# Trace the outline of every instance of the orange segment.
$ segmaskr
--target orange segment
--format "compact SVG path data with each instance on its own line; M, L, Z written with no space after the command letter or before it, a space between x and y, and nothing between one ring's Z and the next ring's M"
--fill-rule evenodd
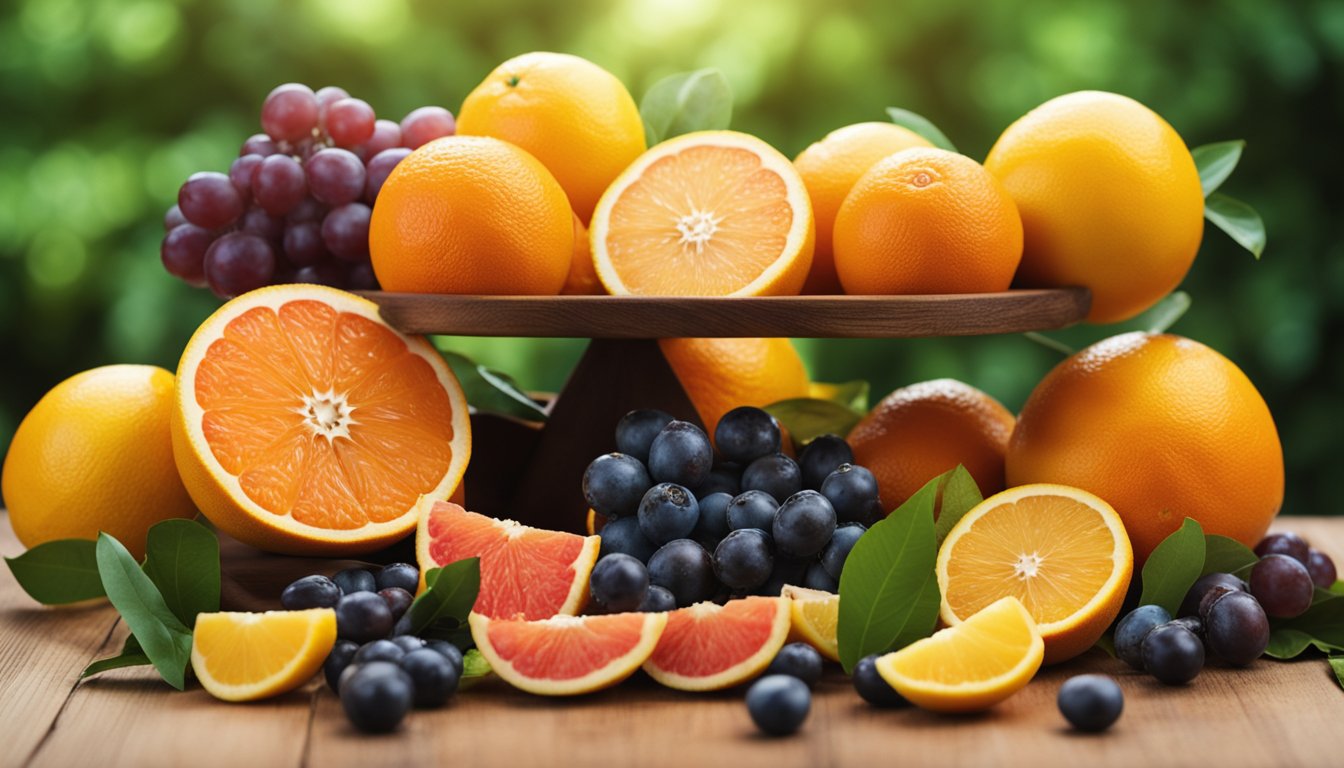
M676 689L690 691L718 690L740 684L760 674L773 659L786 640L790 625L790 600L780 597L748 597L731 600L723 605L704 602L670 612L667 627L657 647L644 665L645 671L661 684Z
M659 144L642 155L610 186L597 205L591 224L591 243L597 274L610 293L617 295L797 295L810 268L815 237L811 206L801 178L789 160L758 138L730 131L709 131L688 134Z
M262 613L203 613L198 615L194 630L191 657L192 669L206 690L217 698L228 701L249 701L285 693L305 683L315 675L334 645L337 632L336 616L331 608L296 611L274 611Z
M1091 647L1117 616L1132 575L1132 550L1120 518L1106 502L1087 492L1065 486L1041 484L1010 489L982 501L954 526L940 549L936 570L942 597L940 615L945 624L956 625L1007 595L1017 599L1032 616L1045 643L1045 663L1054 663L1074 657Z
M785 585L780 595L791 600L791 624L788 640L805 642L812 646L825 657L833 661L839 662L837 633L838 621L839 595L823 591L789 585Z

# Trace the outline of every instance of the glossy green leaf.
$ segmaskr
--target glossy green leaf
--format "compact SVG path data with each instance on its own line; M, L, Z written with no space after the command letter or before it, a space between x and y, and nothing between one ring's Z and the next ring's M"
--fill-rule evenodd
M795 443L802 445L823 434L847 435L854 426L862 418L862 414L846 406L831 400L811 398L796 398L777 402L763 408L787 428Z
M1164 333L1172 327L1188 310L1192 304L1191 296L1183 291L1175 291L1163 298L1146 313L1147 331L1151 333Z
M117 655L92 662L82 671L80 677L85 678L106 671L127 667L148 665L152 663L148 656L144 653L135 637L132 635L127 637L121 652Z
M1205 534L1205 560L1200 576L1211 573L1234 573L1258 561L1257 557L1252 550L1240 542L1225 536L1214 534Z
M870 385L868 381L861 379L838 383L812 382L810 396L814 398L833 401L860 413L866 413L869 408Z
M1325 652L1344 651L1344 599L1328 599L1314 603L1303 615L1290 619L1276 619L1271 622L1271 641L1266 653L1275 658L1285 659L1297 656L1310 646Z
M1240 159L1245 146L1245 140L1236 140L1208 144L1194 148L1191 152L1199 173L1203 193L1206 198L1220 187L1235 169Z
M1182 526L1163 540L1152 552L1142 570L1142 591L1140 599L1140 605L1155 604L1161 606L1174 616L1183 598L1202 572L1206 553L1205 538L1200 524L1191 518L1185 518Z
M733 107L733 93L728 81L718 69L708 68L670 75L653 84L646 93L640 104L640 114L645 126L646 144L650 146L682 134L705 130L719 130L729 128Z
M1258 259L1262 256L1267 240L1264 223L1257 211L1248 204L1224 194L1215 192L1205 199L1205 217Z
M442 355L452 369L462 387L468 403L477 410L533 421L545 421L547 416L543 408L524 393L508 375L478 364L462 354L440 349ZM441 339L435 339L436 344L441 343Z
M184 519L169 519L156 524L148 531L146 542L146 558L143 569L158 589L168 607L183 625L193 628L198 613L218 611L220 606L221 578L219 541L213 531L196 521Z
M888 107L886 111L891 121L914 132L924 138L937 147L952 152L958 151L950 140L933 122L921 115L912 111L896 107Z
M480 586L479 558L467 558L430 570L425 574L426 588L414 601L409 609L411 633L424 638L437 637L447 639L447 635L465 626L468 616L474 605Z
M4 559L22 589L37 602L47 605L67 604L102 597L105 593L99 576L94 541L82 539L65 539L43 543L17 556Z
M185 683L185 671L190 659L191 633L167 606L161 593L122 544L105 533L100 533L96 546L96 555L100 577L109 599L127 625L148 658L165 681L180 691Z
M1331 656L1328 661L1330 666L1334 673L1339 684L1344 688L1344 655L1339 656Z
M941 546L949 532L970 510L983 501L983 497L974 479L962 464L940 476L940 492L935 529L937 546Z

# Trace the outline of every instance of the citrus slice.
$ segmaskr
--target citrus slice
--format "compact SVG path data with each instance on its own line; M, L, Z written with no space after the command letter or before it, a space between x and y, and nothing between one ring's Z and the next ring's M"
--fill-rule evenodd
M262 613L228 612L198 614L193 634L191 661L193 671L209 694L226 701L250 701L282 694L298 687L313 677L321 667L334 645L337 635L336 614L330 607L296 611L270 611Z
M952 528L941 547L935 568L942 597L940 616L945 625L955 625L1005 596L1015 596L1032 616L1045 643L1045 663L1052 664L1080 655L1097 641L1118 615L1131 578L1133 565L1132 548L1120 517L1105 501L1085 491L1063 485L1039 484L1016 487L990 497L971 510Z
M538 695L562 696L588 693L615 685L633 674L653 651L667 623L667 613L629 613L589 616L557 616L542 620L496 619L473 612L468 620L474 642L495 673L516 688Z
M669 613L667 627L655 650L643 667L646 672L664 686L686 691L706 691L727 688L754 678L766 668L786 641L790 625L791 605L788 599L780 597L748 597L731 600L724 605L702 602Z
M219 529L259 549L290 554L347 555L375 550L402 538L416 525L416 502L423 494L443 499L453 493L467 465L471 442L466 401L458 382L442 358L424 338L402 335L381 321L376 304L352 294L318 285L286 284L256 290L227 302L195 331L179 362L171 426L176 466L193 501Z
M839 595L823 591L789 585L785 585L780 595L791 600L791 624L788 640L805 642L813 647L825 657L833 661L839 661L837 636Z
M611 184L598 203L590 225L591 246L598 277L613 295L723 296L796 295L800 290L811 266L815 233L810 201L801 176L787 158L758 138L732 131L707 131L688 134L660 143L640 156Z
M423 501L416 538L417 556L422 576L428 570L470 557L480 557L480 586L473 610L489 618L545 619L560 614L576 614L584 604L590 573L599 553L600 538L528 527L512 521L496 519L468 511L456 504L427 498Z
M1001 702L1028 684L1042 664L1043 642L1029 613L1014 597L1004 597L958 625L943 629L898 651L884 655L877 660L876 669L886 682L912 703L929 710L948 713L979 711Z

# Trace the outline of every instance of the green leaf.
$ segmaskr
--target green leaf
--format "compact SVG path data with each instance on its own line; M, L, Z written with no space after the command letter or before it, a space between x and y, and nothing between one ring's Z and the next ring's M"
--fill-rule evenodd
M543 408L525 394L508 375L478 364L462 354L440 349L442 355L449 364L462 387L468 403L479 411L491 412L532 421L545 421L547 416Z
M1108 631L1101 636L1097 641L1094 646L1100 649L1106 653L1112 658L1117 658L1117 653L1115 649L1113 633Z
M185 671L190 659L191 633L167 606L161 593L121 543L105 533L99 533L96 550L99 574L109 599L129 628L148 658L166 682L179 690L184 689Z
M1205 534L1205 558L1201 576L1211 573L1234 573L1258 561L1258 558L1253 551L1240 542L1225 536L1214 534Z
M786 427L796 444L802 445L823 434L833 434L844 437L862 417L861 413L834 401L812 398L796 398L776 402L763 408Z
M858 540L847 560L840 579L840 605L837 632L840 660L846 672L851 672L858 660L870 654L899 649L932 633L938 616L940 594L934 571L937 549L933 514L940 478L934 478L885 519L878 522Z
M651 147L660 142L683 134L697 131L726 129L730 126L733 106L733 94L728 81L718 69L707 68L688 72L678 73L664 78L653 84L644 95L640 105L640 113L644 123L646 144Z
M1221 229L1240 245L1254 255L1256 259L1261 258L1267 239L1263 221L1257 211L1246 203L1221 193L1213 193L1205 199L1205 218Z
M1188 310L1192 303L1190 295L1183 291L1174 291L1163 298L1153 307L1144 314L1147 323L1146 330L1151 333L1159 334L1164 333L1182 317Z
M82 539L63 539L44 543L30 549L20 555L5 560L18 583L29 596L40 603L47 605L67 604L101 597L105 594L98 572L94 541Z
M1340 598L1340 595L1328 589L1316 587L1313 592L1313 596L1311 604L1313 606L1323 601L1336 599Z
M480 582L479 558L467 558L428 571L425 576L426 588L414 601L408 611L410 616L411 634L424 638L441 637L464 626L478 594Z
M219 541L213 531L197 522L185 519L169 519L156 524L147 533L146 558L143 569L162 595L165 603L183 625L193 628L198 613L219 611L221 586Z
M1275 658L1291 658L1301 653L1309 646L1325 652L1344 651L1344 599L1327 599L1315 603L1304 613L1294 619L1272 620L1271 641L1266 653Z
M860 413L867 413L870 391L870 385L868 381L860 379L841 383L812 382L809 386L810 390L810 397L825 400L836 402Z
M1337 595L1344 595L1344 580L1338 580L1327 590Z
M149 658L140 647L134 636L130 635L126 639L121 652L116 656L100 659L89 664L81 673L81 679L106 671L133 666L149 665L152 663Z
M941 476L940 495L935 527L936 543L939 548L949 532L970 510L983 501L983 497L974 479L962 464Z
M490 664L479 650L473 648L465 652L463 658L463 679L482 677L489 675L492 671Z
M1199 173L1203 193L1206 198L1217 189L1231 174L1238 164L1245 146L1245 140L1236 140L1208 144L1194 148L1191 152Z
M1329 664L1333 671L1339 684L1344 688L1344 656L1332 656L1328 659Z
M1183 598L1202 572L1206 553L1205 538L1200 524L1187 516L1180 528L1164 539L1152 552L1142 570L1142 590L1139 605L1157 604L1175 615Z
M948 151L954 152L958 151L945 134L931 121L921 115L906 109L895 107L888 107L886 111L891 121L914 132L927 140L935 146Z

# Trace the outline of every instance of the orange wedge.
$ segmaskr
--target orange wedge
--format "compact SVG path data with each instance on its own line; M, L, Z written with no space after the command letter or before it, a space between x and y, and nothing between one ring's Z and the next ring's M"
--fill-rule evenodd
M791 625L788 640L808 643L825 657L833 661L839 662L837 634L839 595L828 592L789 585L785 585L780 595L791 600Z
M195 331L179 362L171 426L176 466L193 501L218 529L260 549L289 554L349 555L379 549L407 535L417 525L417 500L423 495L444 499L455 491L467 464L471 443L466 400L458 382L444 360L424 338L403 335L382 322L374 303L346 292L315 285L290 284L259 289L227 302Z
M668 687L685 691L704 691L719 690L743 683L757 676L769 665L785 642L790 628L790 601L784 598L754 596L730 600L722 605L709 602L701 602L669 613L667 627L655 650L644 665L644 670L658 682Z
M299 687L315 675L334 646L337 634L336 612L329 608L295 611L273 611L262 613L242 613L224 612L199 614L194 629L191 656L192 669L204 688L215 697L227 701L249 701L278 695Z
M884 655L877 660L876 669L886 682L912 703L932 711L952 713L978 711L994 706L1027 685L1043 662L1043 641L1030 615L1014 597L1004 597L956 626L943 629L898 651Z
M1044 641L1046 664L1053 664L1081 654L1097 641L1118 615L1132 575L1133 557L1130 542L1119 516L1105 501L1085 491L1063 485L1035 484L1010 489L988 498L965 515L949 533L940 550L935 570L942 595L940 617L945 624L956 625L1007 595L1016 598L1032 616Z
M787 158L757 137L731 131L707 131L683 135L659 144L643 154L612 183L598 203L590 224L591 247L598 277L613 295L724 296L795 295L800 291L811 267L815 233L810 201L801 176Z

